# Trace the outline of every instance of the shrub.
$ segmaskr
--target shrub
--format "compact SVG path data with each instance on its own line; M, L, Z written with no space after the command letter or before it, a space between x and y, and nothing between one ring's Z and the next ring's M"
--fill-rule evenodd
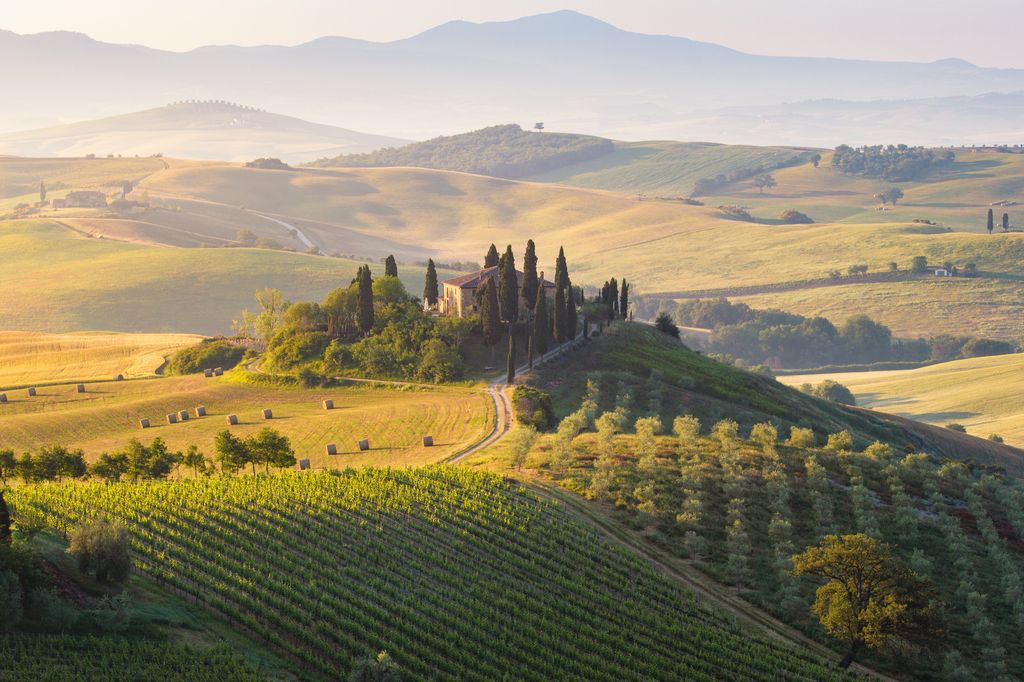
M119 583L127 580L131 567L131 560L129 554L129 537L127 531L122 527L105 520L95 520L79 527L72 533L68 553L74 557L81 571L94 574L99 582L113 581Z
M38 626L47 632L63 633L75 626L78 620L79 613L72 605L62 600L54 590L41 588L33 591L30 598L32 616Z
M950 423L946 424L946 428L955 431L963 433L967 432L966 428L964 425L957 423Z
M204 340L195 346L183 349L175 353L170 359L168 365L168 372L172 374L189 374L219 367L229 369L237 365L243 357L245 350L225 339L212 338Z
M1014 345L1008 342L988 339L973 338L964 343L961 349L961 353L963 357L976 357L997 355L1013 353L1015 349Z
M990 441L997 443L1004 443L1004 439L998 434L992 433L986 438Z
M814 220L812 219L806 214L796 210L790 209L783 212L780 217L781 221L786 224L814 224Z
M416 378L421 381L440 383L457 380L462 377L463 369L461 357L457 351L440 339L428 339L421 348L422 357L416 371Z
M398 666L385 650L374 656L370 656L356 661L348 677L349 682L401 682L402 678Z
M849 431L844 430L837 433L830 434L827 441L826 448L835 451L852 451L853 447L853 441L852 436Z
M826 380L811 389L811 395L823 399L842 404L851 405L856 405L856 401L855 397L849 389L836 381L830 380Z
M550 395L530 386L518 385L513 393L512 400L516 420L522 424L530 426L539 431L553 429L557 422L553 409Z
M322 357L330 342L328 335L322 332L301 332L273 339L267 354L267 362L271 367L282 370L289 370L304 362Z
M12 630L20 623L23 613L23 595L21 581L17 574L9 570L0 570L0 632L8 632Z
M655 326L658 330L675 338L680 338L680 331L677 325L668 314L663 312L658 315L655 321Z
M754 218L747 210L740 206L730 205L720 205L716 208L722 213L724 218L735 220L750 222L755 222Z
M790 430L790 436L786 444L793 447L806 448L814 447L816 443L815 435L812 429L793 426Z

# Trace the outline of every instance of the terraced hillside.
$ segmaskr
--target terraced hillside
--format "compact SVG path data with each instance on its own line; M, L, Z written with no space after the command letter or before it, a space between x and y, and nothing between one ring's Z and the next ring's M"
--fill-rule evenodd
M492 476L452 467L400 472L374 469L252 477L218 477L167 483L101 485L70 483L17 488L12 497L18 513L37 512L57 528L100 514L119 520L133 535L132 548L143 571L209 605L288 655L312 675L332 679L344 676L355 658L386 648L410 679L494 680L510 673L523 680L764 679L834 679L840 676L816 660L732 625L632 555L615 548L557 508L516 485Z

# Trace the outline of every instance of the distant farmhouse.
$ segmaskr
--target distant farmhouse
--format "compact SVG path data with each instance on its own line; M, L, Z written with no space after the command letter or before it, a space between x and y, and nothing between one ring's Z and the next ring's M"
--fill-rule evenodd
M64 199L54 199L52 203L52 208L102 208L107 207L107 200L105 194L99 191L73 191L68 193Z
M468 317L478 313L476 291L489 279L495 286L499 286L499 266L494 266L471 273L447 280L442 283L443 290L442 295L438 302L438 309L441 314L456 317ZM550 297L554 296L556 287L554 283L545 279L542 271L539 275L539 284L544 287L545 294ZM517 292L521 289L524 276L523 272L516 270ZM517 296L519 303L521 316L527 309L521 296Z

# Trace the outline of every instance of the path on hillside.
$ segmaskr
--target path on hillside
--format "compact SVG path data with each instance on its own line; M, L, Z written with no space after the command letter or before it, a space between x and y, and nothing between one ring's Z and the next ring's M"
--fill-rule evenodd
M312 248L316 247L313 241L303 232L297 227L284 221L280 220L276 218L251 211L253 215L278 224L284 227L289 231L294 233L295 238L308 248Z

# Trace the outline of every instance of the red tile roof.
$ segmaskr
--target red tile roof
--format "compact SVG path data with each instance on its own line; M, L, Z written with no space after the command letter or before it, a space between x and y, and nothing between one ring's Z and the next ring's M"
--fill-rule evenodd
M467 289L475 289L482 285L486 277L497 282L499 271L498 265L443 281L444 285ZM524 275L523 272L517 270L517 287L521 287ZM555 284L545 279L540 280L546 288L555 289Z

